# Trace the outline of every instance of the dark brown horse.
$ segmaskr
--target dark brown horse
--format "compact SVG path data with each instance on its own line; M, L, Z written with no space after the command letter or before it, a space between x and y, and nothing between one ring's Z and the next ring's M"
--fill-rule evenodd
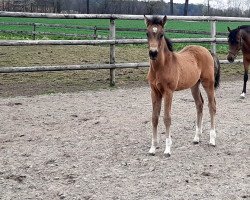
M242 93L240 96L241 98L245 98L246 94L246 86L248 79L248 73L250 62L250 26L240 26L237 28L232 30L228 27L229 34L228 37L229 52L227 58L229 62L233 62L236 57L237 56L239 51L241 50L243 55L244 75L244 80Z
M147 78L151 87L151 94L153 110L152 115L153 134L152 135L152 144L148 154L154 155L158 144L157 128L161 107L162 98L164 101L164 122L166 130L166 147L164 153L166 156L170 156L171 152L170 150L172 142L170 133L171 117L171 111L173 92L176 91L191 88L191 92L195 101L197 112L196 133L193 142L195 143L199 143L199 137L202 132L202 120L203 106L204 102L199 88L200 84L204 87L208 97L208 103L211 120L210 141L211 145L215 146L215 140L216 136L215 127L216 101L215 103L215 87L217 87L219 83L220 71L218 60L215 60L209 51L205 48L201 46L188 46L178 53L174 52L170 40L164 37L164 26L168 17L161 18L157 17L148 18L144 15L147 28L147 34L150 62L150 66Z

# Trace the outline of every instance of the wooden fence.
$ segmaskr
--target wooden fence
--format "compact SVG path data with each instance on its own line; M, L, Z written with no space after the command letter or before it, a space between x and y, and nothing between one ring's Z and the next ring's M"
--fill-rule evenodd
M95 45L110 44L110 64L90 64L78 65L56 66L43 66L21 67L0 67L0 73L32 72L45 71L79 70L102 69L110 69L110 85L115 85L115 69L124 68L131 68L148 67L150 63L115 63L115 44L146 44L147 40L145 39L116 39L116 30L115 21L120 19L133 20L144 20L144 17L140 15L123 15L101 14L65 14L43 13L34 13L14 12L10 12L0 11L0 17L44 18L63 19L110 19L110 29L109 27L110 34L109 39L103 40L0 40L0 46L16 46L39 45ZM168 16L168 20L196 21L207 21L211 23L211 30L209 38L192 38L172 39L173 42L178 43L199 43L203 42L210 43L212 52L216 53L216 43L226 43L228 38L217 38L216 25L217 20L218 21L250 22L250 18L227 17L205 16ZM221 63L228 63L228 61L224 60L220 60ZM242 60L237 60L234 62L242 62Z

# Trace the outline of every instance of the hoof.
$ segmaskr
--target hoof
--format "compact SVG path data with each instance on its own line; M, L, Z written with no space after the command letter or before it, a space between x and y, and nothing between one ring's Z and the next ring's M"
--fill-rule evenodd
M245 99L246 98L246 94L244 93L243 92L240 96L240 99Z
M212 143L209 143L209 146L215 147L216 145Z
M199 144L199 142L197 141L193 141L194 146L195 145Z
M166 153L163 155L167 158L168 158L172 155L170 153Z

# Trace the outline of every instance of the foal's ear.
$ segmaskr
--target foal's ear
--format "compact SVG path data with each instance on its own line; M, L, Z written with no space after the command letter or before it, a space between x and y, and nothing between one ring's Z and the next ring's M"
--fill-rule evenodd
M144 17L144 21L147 27L149 24L149 20L146 16L145 14Z
M167 20L167 16L165 15L162 20L162 26L164 27L165 24Z
M231 32L231 31L230 27L227 27L228 31Z

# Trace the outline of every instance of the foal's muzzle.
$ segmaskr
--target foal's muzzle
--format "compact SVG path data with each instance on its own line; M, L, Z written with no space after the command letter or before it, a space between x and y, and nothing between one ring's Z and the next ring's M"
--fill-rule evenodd
M230 54L228 54L227 59L230 63L233 63L235 58L236 57Z
M158 53L158 51L156 50L149 50L149 56L151 60L156 60Z

